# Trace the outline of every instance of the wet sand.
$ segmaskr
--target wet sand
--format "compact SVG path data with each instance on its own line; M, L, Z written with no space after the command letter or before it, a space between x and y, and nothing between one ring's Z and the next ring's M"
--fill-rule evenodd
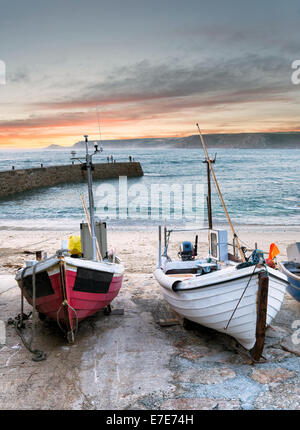
M108 231L109 246L114 246L126 267L124 283L119 295L113 303L115 309L124 307L124 315L114 315L106 316L100 312L81 323L74 346L67 344L55 322L38 322L36 347L47 352L48 358L42 362L34 363L11 325L6 327L6 343L0 346L0 409L220 409L300 409L300 377L299 372L300 356L300 345L291 344L291 335L296 332L291 323L300 319L300 305L287 294L282 309L268 330L264 354L267 361L253 366L236 350L231 339L226 336L202 327L195 327L187 331L181 324L162 328L156 321L174 316L164 302L152 273L157 263L157 230L149 231ZM20 295L12 276L25 260L35 257L31 253L41 249L50 255L60 248L61 241L74 232L37 231L16 231L2 230L0 234L0 320L5 322L20 312ZM252 247L256 241L259 248L268 251L270 243L275 242L281 251L280 259L284 259L286 245L300 239L300 231L265 231L261 228L256 231L240 232L241 241ZM175 258L181 240L193 240L193 233L178 233L172 237L170 253ZM207 233L201 232L199 236L199 255L207 255ZM26 312L31 309L26 303Z

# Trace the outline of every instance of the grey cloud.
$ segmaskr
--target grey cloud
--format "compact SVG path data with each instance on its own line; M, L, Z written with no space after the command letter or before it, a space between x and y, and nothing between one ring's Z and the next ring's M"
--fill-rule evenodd
M62 99L38 105L50 109L85 107L94 106L98 104L114 104L178 98L183 97L199 96L211 99L212 103L219 103L215 95L222 99L230 98L231 102L245 102L253 99L260 100L265 100L266 95L279 98L286 97L290 91L294 90L290 84L290 62L284 58L276 56L270 56L266 57L252 54L228 60L215 60L214 58L191 65L177 63L152 65L149 61L143 61L134 65L116 69L110 75L98 82L88 85L80 91L78 95L72 99Z
M9 65L7 65L7 82L10 83L10 82L15 83L26 83L30 82L30 75L28 71L28 70L21 68L23 69L20 68L14 71L10 71L9 69Z

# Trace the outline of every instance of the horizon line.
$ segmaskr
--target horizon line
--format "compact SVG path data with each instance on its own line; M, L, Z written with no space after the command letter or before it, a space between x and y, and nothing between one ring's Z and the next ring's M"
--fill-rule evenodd
M163 139L169 140L170 139L182 139L193 136L197 136L199 134L195 133L196 134L189 134L181 136L176 135L168 136L158 136L130 137L126 137L111 139L106 139L92 138L90 134L90 142L94 141L103 142L126 141L130 140ZM83 140L78 140L71 144L60 144L50 143L45 146L24 146L21 144L13 144L5 146L0 143L0 150L7 150L16 149L14 150L23 149L46 149L52 146L57 146L63 148L71 148L78 143L83 142ZM278 131L258 131L252 132L248 131L240 132L215 132L201 133L205 136L220 135L236 135L249 134L253 135L258 134L295 134L300 133L300 130L296 130L282 131L276 130Z

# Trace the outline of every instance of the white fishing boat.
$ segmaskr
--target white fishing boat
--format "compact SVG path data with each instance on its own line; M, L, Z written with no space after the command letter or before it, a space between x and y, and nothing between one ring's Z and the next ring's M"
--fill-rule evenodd
M183 242L178 253L180 260L172 261L168 255L168 249L171 232L175 231L165 229L164 240L164 249L162 253L161 234L161 227L159 227L159 263L154 275L160 286L163 296L172 309L183 318L213 329L231 336L237 340L245 349L250 351L253 361L259 361L263 350L266 327L270 324L280 310L288 283L286 275L267 265L262 251L256 249L247 257L245 248L241 247L236 233L233 227L212 167L215 160L210 160L198 126L200 136L206 155L208 183L208 191L209 249L207 257L201 259L197 258L197 235L194 247L190 242ZM234 248L240 252L240 259L228 252L227 230L212 230L210 172L212 173L223 207L233 233Z
M235 338L244 348L251 351L253 357L257 360L262 353L261 338L264 333L264 328L271 323L281 308L288 282L286 276L279 271L265 266L262 261L253 259L260 253L256 252L252 258L246 263L235 263L229 260L221 261L210 252L206 258L177 261L172 261L165 255L161 257L159 265L154 274L161 288L162 294L172 309L182 317L231 336ZM218 241L224 255L227 244L220 244L219 239L221 234L218 234ZM217 233L210 231L210 237ZM224 231L219 232L224 235Z

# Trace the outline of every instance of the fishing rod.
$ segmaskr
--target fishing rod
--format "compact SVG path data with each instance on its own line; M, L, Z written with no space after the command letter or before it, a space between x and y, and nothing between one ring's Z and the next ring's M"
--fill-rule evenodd
M198 129L201 142L206 155L206 158L210 168L216 187L223 207L225 213L232 231L234 239L237 245L242 261L245 262L245 257L240 245L238 238L232 223L228 212L225 203L216 177L213 169L211 161L209 157L207 149L204 142L200 128L198 122L196 125Z

